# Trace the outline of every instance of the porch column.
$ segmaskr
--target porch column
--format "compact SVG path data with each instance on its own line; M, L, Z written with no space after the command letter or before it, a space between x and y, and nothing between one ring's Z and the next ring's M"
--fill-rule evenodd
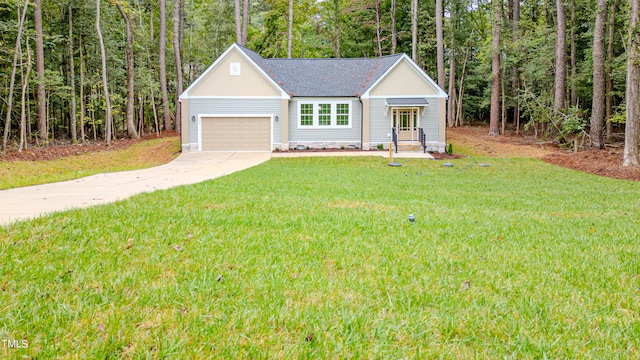
M370 110L369 101L371 101L367 98L362 100L362 150L370 150Z
M289 119L289 99L281 99L281 117L280 121L281 131L281 150L285 151L289 149L288 133Z

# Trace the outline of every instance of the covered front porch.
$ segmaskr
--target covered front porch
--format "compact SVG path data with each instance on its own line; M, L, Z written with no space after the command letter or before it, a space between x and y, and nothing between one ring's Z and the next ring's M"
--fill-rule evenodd
M426 152L426 138L424 130L420 125L421 114L424 114L429 104L426 98L386 98L386 115L390 115L391 119L391 135L395 151L419 151Z

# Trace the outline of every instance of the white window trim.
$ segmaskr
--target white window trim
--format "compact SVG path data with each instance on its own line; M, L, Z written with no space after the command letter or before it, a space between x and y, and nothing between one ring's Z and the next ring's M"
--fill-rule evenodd
M302 101L298 102L297 107L298 114L297 121L297 129L351 129L353 125L352 121L353 103L350 101ZM318 108L320 104L331 104L331 125L319 125L319 110ZM337 125L337 104L346 104L349 106L348 121L348 125ZM301 107L305 104L311 104L313 109L313 125L301 125L302 118Z

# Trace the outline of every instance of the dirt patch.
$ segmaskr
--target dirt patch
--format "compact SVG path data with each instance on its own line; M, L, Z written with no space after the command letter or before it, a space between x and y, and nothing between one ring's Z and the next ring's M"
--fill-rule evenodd
M96 152L120 150L124 149L139 142L152 139L173 137L180 136L174 131L165 131L159 134L154 133L146 134L139 139L123 139L113 140L108 147L103 140L96 141L90 140L85 143L72 144L64 141L58 141L47 146L32 146L20 152L15 149L8 149L7 153L5 157L0 156L0 160L7 161L23 161L52 160L63 157Z
M566 149L560 148L555 144L519 134L509 130L503 135L494 137L488 135L488 127L482 126L447 128L447 134L448 142L454 143L454 153L456 146L463 147L478 155L494 157L516 157L539 158L546 162L560 166L612 178L640 181L640 168L622 167L622 148L619 144L602 150L598 149L583 149L577 153Z

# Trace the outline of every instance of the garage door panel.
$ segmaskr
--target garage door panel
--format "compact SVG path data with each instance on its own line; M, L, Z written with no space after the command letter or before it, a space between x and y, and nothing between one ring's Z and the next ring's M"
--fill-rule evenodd
M258 150L267 151L271 149L271 117L204 117L201 119L202 151L254 151Z

